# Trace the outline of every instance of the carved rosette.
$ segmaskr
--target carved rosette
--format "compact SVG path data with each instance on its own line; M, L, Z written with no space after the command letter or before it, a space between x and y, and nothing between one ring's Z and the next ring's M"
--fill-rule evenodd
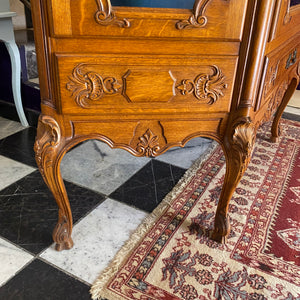
M83 64L80 64L74 68L73 72L71 77L69 77L69 81L66 86L67 90L71 91L74 97L77 104L82 107L85 108L89 107L89 101L99 101L105 95L110 95L114 94L119 93L122 86L115 77L108 77L104 78L99 74L95 72L91 71L86 71L86 72L82 70Z
M46 182L47 181L44 175L46 169L52 166L53 153L56 151L56 147L59 145L61 137L60 127L59 126L55 119L49 116L42 115L39 117L39 121L37 135L34 147L36 161L40 171L42 175Z
M232 138L232 150L231 154L233 158L234 163L239 169L240 177L242 176L246 169L250 161L255 142L255 134L256 130L254 124L248 120L240 120L235 127L234 132Z
M116 16L112 9L111 3L110 0L96 0L98 8L97 12L95 14L95 19L97 23L104 26L113 25L124 28L130 27L130 22L126 19L121 19L117 17Z
M139 142L136 149L138 153L139 153L144 156L151 157L157 156L160 149L158 139L159 141L158 136L157 136L149 129L147 129L147 130L143 136L139 137Z
M193 80L188 79L182 80L180 85L175 87L180 91L182 95L188 95L193 94L199 100L204 100L210 105L214 104L219 98L224 96L223 90L229 86L225 82L226 78L221 71L218 66L211 66L212 70L213 70L213 74L200 74Z

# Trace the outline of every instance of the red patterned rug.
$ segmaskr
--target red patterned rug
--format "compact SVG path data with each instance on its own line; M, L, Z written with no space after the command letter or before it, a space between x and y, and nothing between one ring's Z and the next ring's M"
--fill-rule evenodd
M221 148L217 146L190 170L173 191L154 212L138 229L118 254L109 267L102 274L92 288L93 299L124 300L124 299L161 300L250 299L254 300L277 299L293 300L300 299L300 129L300 123L282 120L281 129L282 137L278 143L273 144L268 141L269 123L260 129L251 161L248 168L231 200L230 213L232 229L226 245L221 245L208 239L209 231L213 228L214 215L225 173L225 161Z

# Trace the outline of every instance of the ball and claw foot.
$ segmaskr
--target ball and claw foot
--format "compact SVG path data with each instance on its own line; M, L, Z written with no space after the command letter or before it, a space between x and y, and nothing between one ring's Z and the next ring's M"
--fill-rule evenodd
M224 244L227 242L227 238L230 232L230 220L229 216L217 215L216 214L215 221L214 229L213 231L210 238L215 241L219 243Z

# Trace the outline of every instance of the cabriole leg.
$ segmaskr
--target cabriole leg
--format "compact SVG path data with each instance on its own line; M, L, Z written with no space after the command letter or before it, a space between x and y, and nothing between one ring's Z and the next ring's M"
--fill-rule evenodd
M289 86L284 95L280 105L277 110L272 124L271 133L271 141L274 142L278 142L279 136L280 136L280 132L279 123L283 113L288 103L291 98L297 87L297 80L294 78L291 82Z
M36 155L37 164L45 182L53 194L59 208L58 222L53 232L53 239L56 244L56 250L60 251L66 249L72 248L73 242L71 237L72 227L72 216L69 202L60 171L60 164L63 152L64 141L61 135L60 127L54 118L47 116L41 115L39 119L36 141L34 148Z
M234 132L229 137L225 139L224 150L226 158L226 171L225 178L216 213L215 219L214 230L211 237L214 240L220 243L225 243L226 239L230 232L230 220L228 214L228 209L230 200L247 167L251 157L252 151L255 141L255 127L248 119L243 119L234 125Z

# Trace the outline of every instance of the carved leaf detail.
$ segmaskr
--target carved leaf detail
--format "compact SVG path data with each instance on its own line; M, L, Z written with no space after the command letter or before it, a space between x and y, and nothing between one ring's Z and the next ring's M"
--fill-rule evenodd
M188 79L182 80L181 85L177 86L177 88L181 93L183 95L193 94L199 100L203 100L207 101L207 103L211 105L215 103L219 98L224 96L223 90L229 86L225 82L225 77L220 69L216 66L212 66L213 71L213 75L205 74L200 74L193 80Z
M236 164L242 167L241 168L240 173L243 174L248 165L250 161L252 152L255 142L255 127L253 123L248 120L244 122L244 121L238 124L235 128L234 133L232 139L232 149L236 160L240 161Z
M157 155L160 148L158 140L158 136L154 135L154 133L149 129L147 129L147 130L143 136L139 137L139 142L136 149L138 153L148 157L152 157Z
M58 123L52 117L48 116L41 115L39 119L39 127L44 127L44 130L38 130L38 135L37 135L34 147L36 161L41 173L44 179L45 169L52 165L52 155L55 150L56 146L60 143L61 135L60 129Z
M81 65L78 65L73 71L72 75L69 79L69 81L66 86L67 90L71 91L73 96L75 96L75 100L78 105L84 108L89 107L89 101L97 101L101 99L105 94L109 95L118 93L122 86L115 77L108 77L104 78L96 72L91 71L84 73L81 69Z

